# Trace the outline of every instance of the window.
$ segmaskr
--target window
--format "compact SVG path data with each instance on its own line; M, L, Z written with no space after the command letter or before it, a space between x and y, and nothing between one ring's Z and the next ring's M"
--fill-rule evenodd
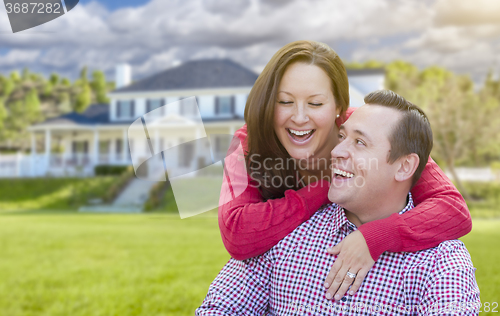
M216 97L216 114L233 114L234 112L234 96L220 96Z
M72 153L73 155L80 154L87 154L88 152L88 142L86 141L73 141L72 144Z
M109 140L105 140L103 141L99 141L99 154L109 154L110 148L110 142Z
M165 105L165 101L162 99L149 99L151 100L147 100L146 107L146 112L148 113ZM163 114L163 109L159 111L158 110L158 115Z
M191 166L192 161L194 158L194 152L195 148L193 142L190 142L186 143L181 143L181 146L177 147L179 148L179 165L182 167L187 167Z
M119 118L130 118L134 117L135 111L134 112L135 105L134 100L121 100L117 102L117 108L116 117Z
M180 114L182 115L193 116L197 114L198 112L197 106L194 102L194 100L190 98L189 100L188 100L181 98L180 103Z

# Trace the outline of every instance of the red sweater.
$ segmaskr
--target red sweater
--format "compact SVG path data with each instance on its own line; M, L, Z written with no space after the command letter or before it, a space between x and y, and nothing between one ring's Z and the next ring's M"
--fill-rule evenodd
M330 202L327 196L329 184L325 179L323 183L313 183L298 190L286 190L284 198L263 201L257 186L248 185L251 181L250 177L235 177L234 174L243 174L235 170L241 169L243 157L237 157L233 154L226 158L225 168L231 175L226 174L221 192L221 200L229 201L219 207L219 225L224 245L233 258L242 260L262 254L271 248L301 224L312 216L321 206ZM472 225L469 211L462 196L434 161L430 158L419 180L411 191L416 207L410 211L400 215L396 213L387 218L366 223L358 227L366 241L372 257L376 261L384 251L399 252L403 251L412 252L434 247L443 241L458 238L470 232ZM246 154L247 148L246 138L247 130L245 125L236 132ZM235 197L234 189L245 188L242 194ZM347 119L353 111L352 107L347 114ZM342 120L337 120L338 125L342 124Z

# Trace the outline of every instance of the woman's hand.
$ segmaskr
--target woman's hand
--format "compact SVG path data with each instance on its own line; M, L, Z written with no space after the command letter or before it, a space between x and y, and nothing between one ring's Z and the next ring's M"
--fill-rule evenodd
M326 297L330 300L333 296L336 300L340 300L346 293L353 281L355 281L348 294L352 295L358 290L367 274L375 262L372 258L365 240L360 231L354 231L338 244L334 247L326 249L330 254L338 256L327 277L324 285L327 290ZM355 274L355 278L347 277L347 272Z

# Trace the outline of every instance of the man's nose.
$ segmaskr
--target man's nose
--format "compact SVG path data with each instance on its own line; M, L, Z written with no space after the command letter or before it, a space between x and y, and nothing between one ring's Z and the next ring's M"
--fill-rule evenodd
M345 159L349 157L349 154L347 141L343 140L344 141L341 141L335 146L331 152L331 157L334 159Z

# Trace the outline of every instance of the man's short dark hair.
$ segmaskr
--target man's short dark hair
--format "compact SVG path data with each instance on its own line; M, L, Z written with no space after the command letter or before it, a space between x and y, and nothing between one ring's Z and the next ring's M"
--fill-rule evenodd
M402 113L402 117L394 128L389 138L391 149L387 161L392 164L401 157L413 153L417 154L419 158L419 164L413 176L412 186L418 181L427 162L433 146L433 137L431 127L428 119L425 113L417 106L391 90L378 90L367 95L364 99L366 104L384 106L392 108Z

